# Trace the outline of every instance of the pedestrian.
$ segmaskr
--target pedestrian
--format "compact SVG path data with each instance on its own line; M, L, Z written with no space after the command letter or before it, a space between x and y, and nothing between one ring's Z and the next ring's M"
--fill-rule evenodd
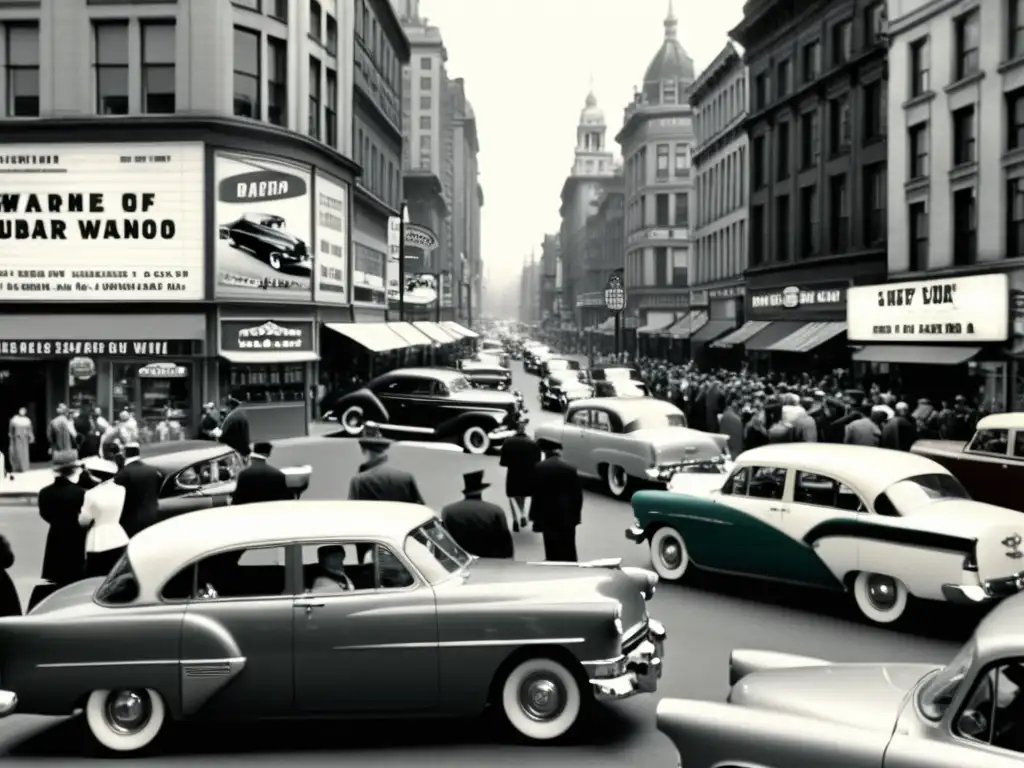
M880 445L881 433L879 420L884 423L885 415L880 406L874 406L868 416L864 415L848 424L845 429L844 443L849 444L876 447Z
M0 534L0 617L22 615L20 599L15 585L12 578L8 572L15 562L15 556L7 538Z
M731 393L727 396L725 409L719 418L718 432L727 436L730 458L737 458L743 451L744 423L737 411L738 399L736 395Z
M216 404L212 402L209 402L204 405L202 418L200 422L198 439L213 441L217 441L221 433L219 416Z
M891 450L908 451L917 439L917 428L909 416L909 405L905 402L898 402L895 408L895 415L883 424L881 432L880 446Z
M249 424L247 416L242 408L239 400L229 396L227 400L228 412L221 425L221 433L218 439L223 444L227 445L237 451L246 461L251 453Z
M479 557L510 559L514 558L514 546L504 510L498 506L482 499L482 492L491 485L483 482L484 469L464 474L463 500L445 506L440 513L442 521L454 540L466 551Z
M286 474L268 462L273 449L272 442L256 442L250 455L250 464L239 473L236 480L236 487L231 499L232 505L246 504L293 499L294 495L288 487Z
M47 428L47 436L51 458L55 453L76 450L76 431L69 415L69 410L64 403L58 405L55 416L50 422Z
M580 523L583 503L583 489L577 471L561 459L561 448L554 447L546 450L547 457L536 465L534 472L533 495L531 509L535 531L542 533L546 560L557 562L573 562L578 560L575 536L577 527Z
M101 440L105 427L106 421L102 417L102 413L99 408L89 410L82 410L79 420L79 425L75 425L78 433L79 455L81 459L99 455Z
M40 490L38 497L39 515L49 526L45 545L41 576L43 582L34 589L30 598L29 610L53 592L84 577L85 555L85 532L78 523L86 491L75 483L79 469L79 457L74 450L54 451L52 462L55 477L52 483Z
M534 439L526 433L529 418L523 417L516 426L516 434L506 440L501 449L500 458L500 466L506 467L506 494L509 500L512 517L512 530L516 532L528 525L527 506L532 495L532 480L533 470L542 457L540 449Z
M85 541L85 577L107 576L124 552L129 540L128 536L120 522L123 513L126 494L126 487L113 483L103 483L86 491L82 510L77 520L86 532Z
M744 450L749 450L767 445L769 441L768 431L766 425L766 416L763 402L759 400L755 400L752 406L752 411L751 416L744 428L743 441Z
M8 447L7 456L10 462L11 474L23 473L30 469L30 447L35 441L34 427L25 407L20 407L15 415L10 419L8 433Z
M142 530L159 521L159 494L164 476L155 468L142 461L140 446L136 443L126 445L124 452L124 465L114 477L113 482L123 487L125 494L120 523L128 536L132 537Z

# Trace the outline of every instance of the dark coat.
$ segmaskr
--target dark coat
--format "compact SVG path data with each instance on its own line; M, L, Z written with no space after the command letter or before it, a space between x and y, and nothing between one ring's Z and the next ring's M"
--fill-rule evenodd
M445 506L441 512L442 522L456 542L470 553L479 557L512 559L514 555L513 541L504 510L496 505L478 498L465 499Z
M388 466L386 454L382 454L358 467L360 472L350 480L348 500L364 500L406 502L416 504L424 504L415 479L410 473Z
M728 436L728 444L730 455L735 458L740 455L744 448L744 426L741 417L730 407L723 412L719 421L717 432Z
M219 422L214 416L205 412L201 420L197 438L204 440L216 441L216 439L212 434L213 430L219 427Z
M904 416L895 416L887 421L882 428L880 446L888 449L904 451L908 451L917 439L917 429L914 423Z
M22 609L17 590L11 577L7 572L14 564L15 558L9 543L6 538L0 535L0 617L7 616L22 616Z
M240 472L237 478L235 491L232 496L232 505L293 499L294 495L287 486L286 475L279 469L263 461L257 460Z
M744 436L744 450L749 450L767 445L769 441L769 435L762 421L752 419L745 425Z
M125 498L120 522L127 535L131 537L160 520L159 507L159 496L163 481L163 475L155 468L138 459L127 464L114 476L114 483L125 488Z
M83 469L77 481L77 485L87 491L99 485L101 483L87 471Z
M240 407L236 408L228 413L221 426L220 442L234 449L244 457L248 457L251 452L249 425L246 414Z
M514 435L506 440L501 449L500 458L500 465L507 468L506 479L506 496L511 497L528 497L532 495L533 472L535 467L543 458L540 449L535 441L527 435Z
M706 423L705 430L713 433L717 432L719 428L718 417L725 409L725 395L721 388L717 383L713 383L707 390L705 394L705 401L704 418Z
M56 477L53 483L42 489L38 496L39 513L43 520L50 525L46 540L41 577L61 586L84 578L85 548L86 530L79 525L78 518L84 502L85 490L65 477Z
M546 531L571 529L580 524L583 501L583 488L577 471L559 457L555 456L546 459L537 464L534 471L533 499L530 514L534 522L534 530L542 533Z

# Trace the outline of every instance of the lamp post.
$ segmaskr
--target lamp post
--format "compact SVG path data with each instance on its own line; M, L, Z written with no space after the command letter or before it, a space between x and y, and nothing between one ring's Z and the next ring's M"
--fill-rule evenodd
M604 301L606 308L614 315L614 352L617 361L620 353L620 332L621 314L625 307L626 303L625 291L622 280L622 268L613 272L609 277L604 290Z
M408 206L406 202L402 201L400 208L399 239L399 271L398 281L399 283L399 321L405 321L405 282L406 278L405 269L405 226L409 219Z

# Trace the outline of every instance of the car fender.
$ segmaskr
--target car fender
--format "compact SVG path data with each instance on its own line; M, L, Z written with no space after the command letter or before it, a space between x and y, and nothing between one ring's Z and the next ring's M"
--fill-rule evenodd
M388 410L377 396L369 388L361 388L339 398L334 409L335 415L339 420L347 408L353 405L362 405L367 420L374 420L384 423L390 423L390 416Z
M475 422L484 425L492 425L489 429L497 429L504 423L508 416L508 412L501 409L474 409L476 410L462 412L456 416L441 423L436 429L436 435L441 438L457 437Z
M197 713L215 694L226 686L245 669L246 660L238 644L228 630L219 622L207 614L186 612L181 623L181 647L184 658L180 660L180 675L181 695L180 704L181 716L189 717Z
M552 425L540 425L534 431L534 438L537 443L543 447L544 443L560 446L563 444L564 422Z
M632 477L639 479L645 479L645 470L652 465L653 461L650 457L640 457L640 446L637 451L628 450L621 447L597 447L592 450L591 457L593 465L619 465Z

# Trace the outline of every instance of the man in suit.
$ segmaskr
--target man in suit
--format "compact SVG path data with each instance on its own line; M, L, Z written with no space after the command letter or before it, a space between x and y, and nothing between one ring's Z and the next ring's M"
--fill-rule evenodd
M726 406L719 419L718 433L727 435L729 452L732 458L739 456L743 451L744 425L742 419L737 411L738 399L735 394L730 394L727 399Z
M513 523L513 531L519 532L521 526L525 528L527 524L527 501L532 495L531 485L533 469L541 459L541 452L535 440L526 433L528 418L522 417L516 426L516 434L506 440L502 446L500 456L500 466L507 467L506 482L506 494L509 499Z
M583 501L583 491L581 482L575 469L561 459L561 448L545 449L548 457L536 465L534 472L534 493L531 508L535 531L542 533L546 560L558 562L573 562L578 560L575 537L576 527L580 524Z
M514 555L513 542L504 511L498 506L482 499L482 491L491 485L483 482L484 470L464 474L463 500L445 506L441 512L441 520L457 543L470 553L479 557L512 559Z
M253 447L253 451L250 455L250 465L240 472L236 481L236 489L232 496L231 503L235 505L271 501L286 500L294 498L287 485L287 478L281 470L269 464L272 447L271 442L256 442Z
M198 439L213 441L217 441L220 434L220 421L218 411L215 403L209 402L204 405L204 409L200 424Z
M136 443L127 445L124 450L125 461L124 465L115 476L113 482L125 489L124 506L120 520L123 529L130 538L142 530L159 521L159 496L164 476L156 469L141 460L140 446Z
M243 458L248 459L251 452L249 424L244 410L240 408L240 401L233 397L228 397L228 412L221 425L220 430L219 441L237 451Z
M41 577L46 583L35 588L29 600L29 611L51 592L85 577L85 532L77 522L84 502L85 490L75 483L80 466L78 453L72 449L53 452L52 461L55 477L54 481L39 492L38 498L39 514L49 526L45 546Z

